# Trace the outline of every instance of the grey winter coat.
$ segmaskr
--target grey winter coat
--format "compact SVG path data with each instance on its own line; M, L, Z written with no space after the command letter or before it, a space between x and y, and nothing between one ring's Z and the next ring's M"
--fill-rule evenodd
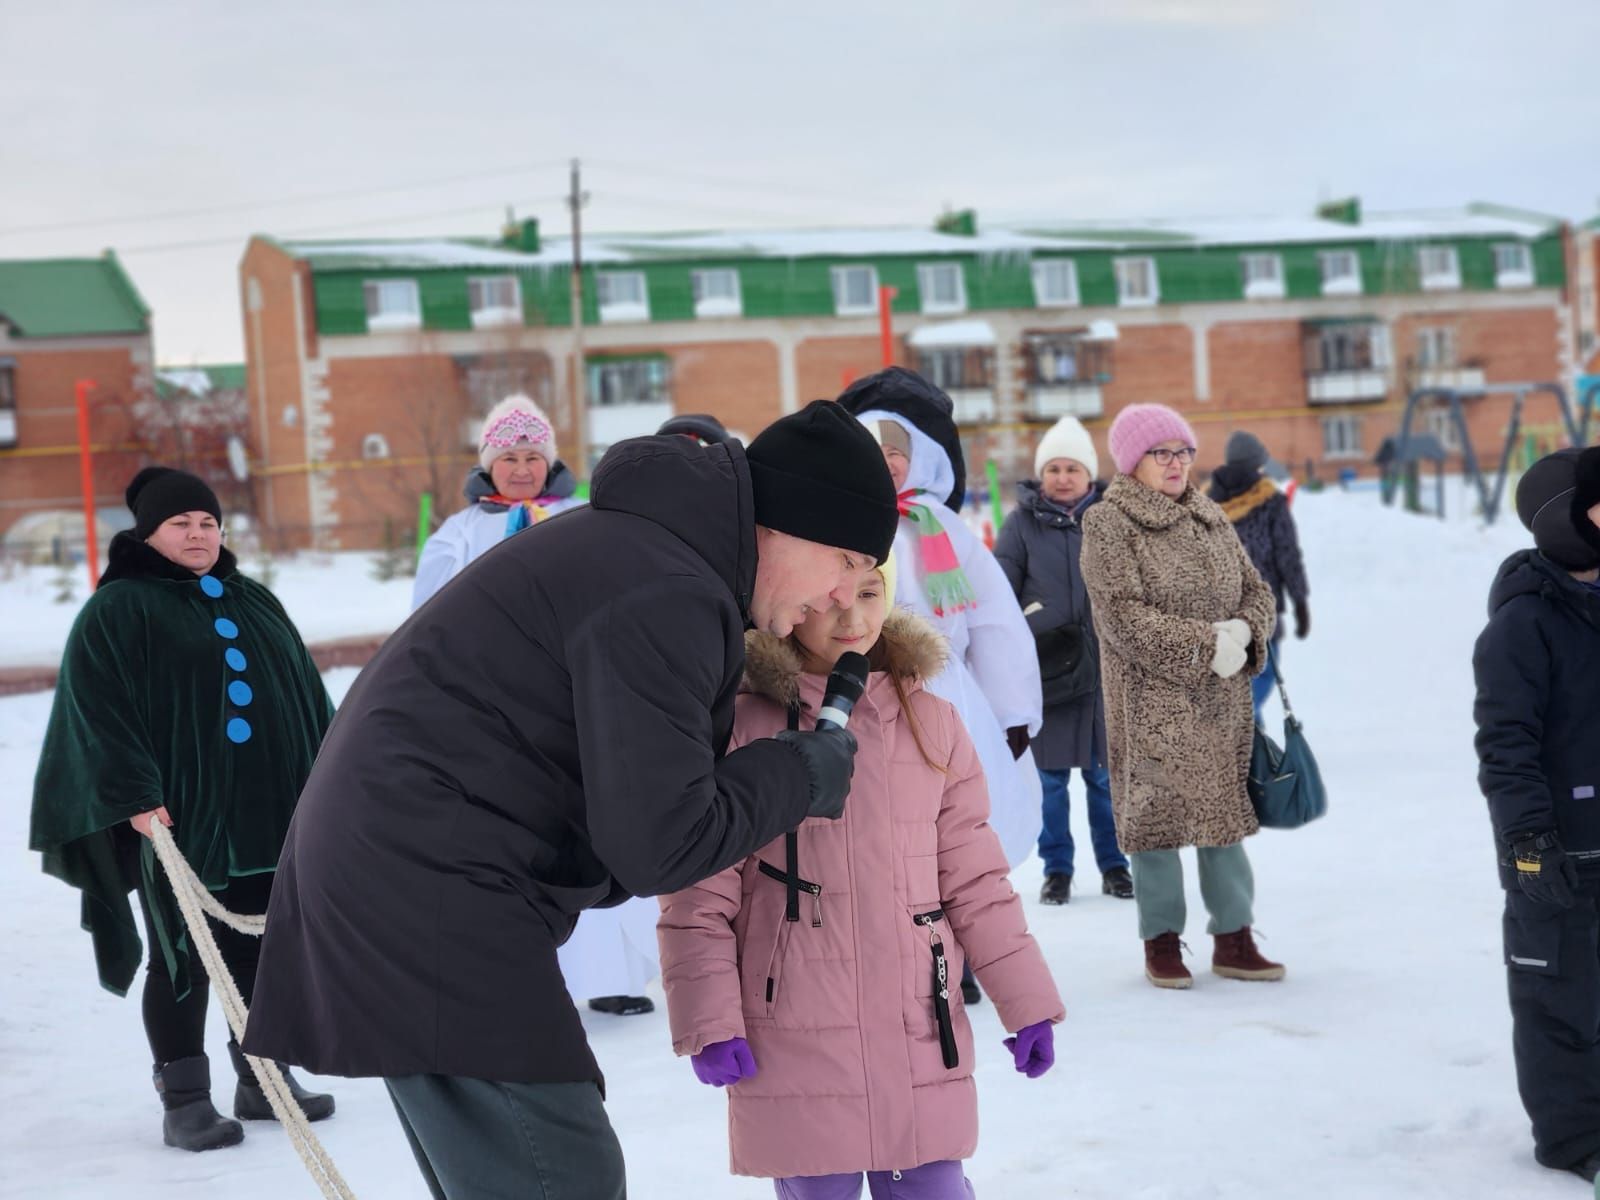
M1249 676L1261 670L1276 620L1272 593L1250 561L1220 508L1192 486L1176 500L1120 474L1085 517L1082 566L1099 638L1113 804L1119 844L1128 853L1193 846L1228 846L1256 832L1259 825L1245 788L1255 728ZM1218 637L1213 622L1242 619L1252 632L1247 668L1224 680L1211 670Z
M1070 511L1042 497L1037 480L1018 483L1018 506L1006 519L993 551L1024 610L1037 601L1042 607L1025 618L1035 635L1080 622L1092 639L1094 633L1088 594L1080 567L1083 516L1104 492L1104 485L1096 482L1090 494ZM1046 707L1042 732L1031 741L1037 765L1046 770L1104 766L1106 754L1102 698L1098 687L1094 693L1064 705ZM1090 651L1098 657L1097 646Z

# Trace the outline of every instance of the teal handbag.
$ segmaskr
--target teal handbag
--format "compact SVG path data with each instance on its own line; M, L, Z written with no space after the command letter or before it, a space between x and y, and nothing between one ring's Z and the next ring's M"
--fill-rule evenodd
M1285 712L1284 739L1282 747L1276 744L1258 722L1255 727L1247 790L1261 827L1295 829L1321 817L1327 812L1327 797L1320 770L1298 720L1294 714L1278 667L1275 646L1269 641L1268 654Z

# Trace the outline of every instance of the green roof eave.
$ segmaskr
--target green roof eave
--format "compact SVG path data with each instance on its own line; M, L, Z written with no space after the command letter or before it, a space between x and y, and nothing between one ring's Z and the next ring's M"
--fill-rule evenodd
M0 312L21 337L36 338L149 334L149 310L113 253L95 259L0 260Z

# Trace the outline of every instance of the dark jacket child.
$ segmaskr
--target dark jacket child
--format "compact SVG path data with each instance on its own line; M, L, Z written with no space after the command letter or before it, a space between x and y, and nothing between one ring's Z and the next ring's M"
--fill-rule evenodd
M148 837L153 820L168 826L181 853L225 908L241 914L264 913L287 827L333 711L319 674L288 615L268 588L238 572L234 555L222 545L221 508L211 487L188 473L153 466L138 473L125 492L136 526L111 540L106 570L69 634L34 786L29 847L42 853L44 870L82 891L81 924L91 936L102 987L125 996L145 960L142 1013L163 1106L165 1144L195 1151L237 1144L243 1128L213 1108L204 1038L209 983ZM259 942L215 923L217 946L247 1005L252 1001ZM271 1119L271 1110L236 1042L228 1046L239 1077L233 1113L244 1119ZM291 1083L312 1120L332 1114L333 1098L304 1092ZM137 892L148 949L143 949L128 892Z
M1310 632L1309 589L1295 523L1286 497L1263 471L1269 458L1265 447L1254 435L1242 430L1233 434L1226 445L1224 465L1213 472L1208 495L1223 508L1258 572L1273 590L1278 615L1285 613L1287 599L1293 603L1296 637L1303 640ZM1275 684L1275 674L1270 663L1252 680L1252 694L1257 716ZM1285 623L1280 619L1274 641L1281 641Z
M1103 705L1099 683L1099 652L1080 564L1083 516L1105 491L1096 479L1100 462L1091 437L1078 419L1064 416L1042 436L1035 454L1035 479L1018 483L1018 505L1005 521L994 550L1036 639L1044 690L1044 725L1032 744L1043 793L1042 824L1038 846L1046 872L1040 902L1061 905L1069 900L1076 848L1071 832L1068 784L1072 769L1077 768L1084 784L1092 842L1105 893L1131 899L1133 887L1127 859L1119 848L1109 786Z
M1488 621L1474 651L1479 782L1488 803L1506 898L1503 931L1519 1092L1532 1124L1537 1161L1593 1179L1600 1168L1600 882L1600 739L1594 726L1600 705L1600 536L1600 455L1599 449L1560 451L1541 460L1524 476L1517 490L1517 512L1534 536L1536 549L1516 552L1501 566L1490 592Z

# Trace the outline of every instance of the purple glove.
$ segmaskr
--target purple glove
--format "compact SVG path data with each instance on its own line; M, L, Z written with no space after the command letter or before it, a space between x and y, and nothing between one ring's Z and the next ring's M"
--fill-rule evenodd
M757 1074L757 1067L748 1043L742 1036L708 1045L691 1057L692 1068L700 1082L717 1087L731 1085Z
M1013 1053L1016 1070L1032 1079L1040 1077L1052 1067L1055 1061L1052 1023L1047 1020L1028 1025L1017 1032L1015 1036L1005 1039L1004 1047Z

